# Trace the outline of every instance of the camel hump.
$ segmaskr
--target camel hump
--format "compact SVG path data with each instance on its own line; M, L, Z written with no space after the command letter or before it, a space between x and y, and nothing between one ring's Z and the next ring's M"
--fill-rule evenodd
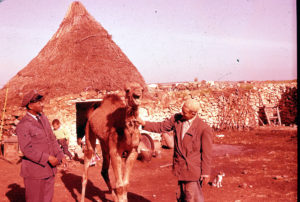
M102 102L99 108L96 109L93 113L90 118L93 122L94 119L99 119L100 116L102 120L103 118L105 122L105 120L107 115L112 113L118 109L120 108L124 108L125 107L125 103L124 102L121 98L121 97L115 94L110 94L112 95L107 95L104 97ZM96 115L98 118L95 118Z
M103 98L102 105L106 105L107 104L111 105L115 105L119 106L124 104L120 96L119 96L115 94L109 94L111 95L107 95Z

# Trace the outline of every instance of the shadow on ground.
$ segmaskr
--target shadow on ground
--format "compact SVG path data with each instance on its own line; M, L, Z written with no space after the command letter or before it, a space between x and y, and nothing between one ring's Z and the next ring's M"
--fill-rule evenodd
M61 179L67 189L71 194L72 198L76 201L80 200L80 196L76 195L75 191L75 189L77 193L81 193L82 185L82 176L74 175L76 174L65 172L67 171L62 170L61 173L62 174ZM112 200L107 199L105 195L110 194L108 190L104 191L95 186L90 180L88 180L86 188L86 192L85 197L91 201L99 201L95 199L100 197L101 201L107 202ZM143 197L130 192L128 194L128 201L131 202L149 202L151 201Z
M25 188L23 188L18 184L15 183L8 185L8 187L10 190L5 194L7 197L9 201L14 202L25 202Z

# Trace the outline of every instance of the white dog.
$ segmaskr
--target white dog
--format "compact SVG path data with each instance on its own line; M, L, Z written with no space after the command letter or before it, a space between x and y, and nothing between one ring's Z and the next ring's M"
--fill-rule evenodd
M219 172L214 179L213 184L211 185L218 187L216 188L222 187L222 180L225 175L225 173L223 172Z

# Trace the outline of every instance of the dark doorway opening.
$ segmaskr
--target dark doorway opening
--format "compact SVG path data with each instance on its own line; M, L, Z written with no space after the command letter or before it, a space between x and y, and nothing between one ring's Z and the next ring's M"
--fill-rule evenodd
M85 128L89 115L97 108L101 105L102 99L98 99L100 100L91 100L76 102L76 129L77 139L80 138L82 139L84 137L85 133Z

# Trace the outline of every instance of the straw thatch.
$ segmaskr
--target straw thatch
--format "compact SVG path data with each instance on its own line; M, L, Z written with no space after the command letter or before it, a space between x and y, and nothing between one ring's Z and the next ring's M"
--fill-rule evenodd
M8 102L19 104L24 94L33 88L41 91L51 97L59 96L70 93L79 93L88 88L98 90L114 90L123 89L126 82L137 82L145 86L145 82L143 78L136 68L117 45L113 42L112 37L95 19L91 16L80 2L73 2L70 6L68 11L59 28L47 44L31 62L14 76L3 88L0 95L3 99L5 90L9 86L9 91Z

